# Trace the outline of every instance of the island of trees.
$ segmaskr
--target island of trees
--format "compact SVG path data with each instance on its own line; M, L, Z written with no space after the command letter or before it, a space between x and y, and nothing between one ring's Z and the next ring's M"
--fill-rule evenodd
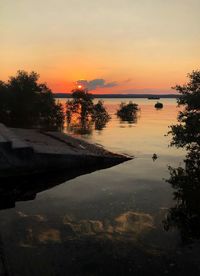
M127 121L133 123L137 121L137 114L139 110L139 108L137 104L132 102L131 100L128 104L127 104L123 102L120 105L118 110L117 111L117 116L123 121Z
M155 104L155 108L158 109L162 109L163 107L163 103L158 102Z

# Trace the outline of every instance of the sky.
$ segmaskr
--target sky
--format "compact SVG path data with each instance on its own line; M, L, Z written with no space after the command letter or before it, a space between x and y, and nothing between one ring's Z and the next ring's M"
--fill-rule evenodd
M40 82L46 82L53 92L69 92L78 85L86 85L89 90L95 93L176 93L170 88L176 84L182 84L186 82L187 73L200 68L200 14L200 0L70 0L0 0L0 80L6 81L8 77L16 74L17 70L35 71L40 74Z

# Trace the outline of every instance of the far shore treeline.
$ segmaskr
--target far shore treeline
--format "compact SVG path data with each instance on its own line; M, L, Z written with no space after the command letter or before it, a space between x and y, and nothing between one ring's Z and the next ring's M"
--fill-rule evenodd
M180 96L177 94L143 94L93 94L93 97L96 98L129 98L147 98L151 97L168 98L177 98ZM54 97L57 98L70 98L72 97L72 93L53 93Z

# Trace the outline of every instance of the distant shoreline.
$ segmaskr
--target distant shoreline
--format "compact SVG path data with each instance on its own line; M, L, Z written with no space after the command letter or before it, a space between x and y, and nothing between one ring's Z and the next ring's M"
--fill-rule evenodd
M151 97L168 98L177 98L180 96L177 94L160 94L162 95L154 94L93 94L94 98L127 98L147 98ZM57 98L71 98L71 94L69 93L53 93L54 97Z

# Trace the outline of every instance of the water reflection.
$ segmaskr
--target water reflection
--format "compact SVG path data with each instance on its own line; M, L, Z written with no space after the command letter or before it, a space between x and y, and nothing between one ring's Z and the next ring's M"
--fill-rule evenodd
M170 179L167 180L171 185L174 190L174 199L176 203L174 207L170 208L166 219L164 222L164 226L166 230L168 230L175 227L179 229L183 243L187 243L195 239L200 239L200 149L197 145L192 147L186 156L184 168L180 167L176 168L171 167L169 168L170 174Z
M73 121L67 123L67 125L66 130L71 133L71 132L75 134L82 135L92 135L93 129L93 121L89 120L82 120L76 119L78 120L73 119Z
M120 123L124 123L126 122L130 125L137 124L139 116L138 113L136 113L129 116L123 117L121 117L119 119Z
M116 217L111 220L107 219L103 220L99 220L83 219L79 220L73 216L66 214L62 219L61 217L59 223L55 223L50 226L48 224L48 218L44 216L40 215L33 215L31 216L19 211L17 214L19 221L21 220L25 226L24 230L20 236L20 240L17 242L23 247L32 247L41 244L47 244L53 242L60 243L69 240L85 239L83 238L92 237L98 239L107 239L115 241L120 240L124 242L137 241L143 235L155 228L153 218L148 214L130 211L128 211ZM38 225L36 228L36 222Z
M153 218L149 214L139 213L131 211L122 214L116 217L112 220L108 220L103 221L99 220L83 220L77 221L70 217L71 216L66 215L63 220L64 225L68 226L68 227L74 235L89 235L106 236L112 239L135 239L145 231L150 231L153 227Z
M83 118L85 119L75 118L75 117L71 120L72 121L67 123L67 131L75 134L82 135L92 135L93 131L93 130L97 130L102 131L106 126L110 118L102 116L98 116L94 118Z
M200 87L199 82L200 72L194 72L188 75L190 79L189 83L183 86L176 86L176 90L180 93L177 103L185 108L181 111L179 111L178 118L178 124L172 125L169 133L172 135L172 139L171 144L179 148L185 148L187 152L184 162L184 167L172 168L174 167L169 167L170 177L168 180L174 190L174 194L175 206L170 209L167 217L164 223L165 229L168 230L171 228L176 227L180 232L183 243L187 243L200 238L200 98L199 89Z
M88 135L92 134L93 129L101 131L106 125L111 118L106 109L104 105L103 101L99 100L95 105L93 102L93 98L91 94L85 91L80 91L78 90L73 92L72 97L73 95L73 100L68 100L66 104L67 130L76 134L83 135L87 134Z
M15 209L1 211L0 227L3 244L0 250L1 256L5 252L8 265L14 275L73 275L146 275L150 276L173 275L199 275L199 262L200 246L193 249L186 247L179 247L179 238L178 231L164 231L162 222L171 205L171 189L162 181L163 177L167 178L166 165L170 162L174 167L182 161L182 154L178 157L179 152L167 147L168 143L164 136L168 125L174 121L177 111L175 105L165 103L165 109L158 111L148 103L141 107L141 117L135 128L121 128L115 115L99 136L93 123L90 139L94 142L102 144L113 151L128 152L138 158L111 169L80 177L48 191L44 190L68 180L65 175L60 181L54 182L51 175L46 182L38 178L31 186L32 195L28 198L34 198L39 190L38 186L45 184L40 191L45 191L37 196L36 200L18 203ZM21 190L14 192L17 186L13 184L13 201L27 200L29 194ZM113 116L116 112L118 103L114 102L109 109ZM160 158L156 162L152 162L152 155L155 151ZM10 188L4 188L2 193L10 193ZM5 196L4 203L9 200ZM127 126L127 122L121 123ZM16 178L13 183L17 182Z
M68 171L60 171L59 174L57 173L40 174L31 176L17 177L0 179L1 183L0 190L0 209L14 208L16 202L21 201L25 201L34 200L37 194L41 192L61 184L79 176L82 175L91 173L95 171L111 167L115 165L119 164L119 161L114 161L114 160L106 164L93 165L92 167L85 169L76 169Z
M128 104L127 104L123 102L119 105L119 109L118 109L116 114L118 118L119 118L121 123L124 122L128 122L130 124L136 124L138 119L138 113L140 109L138 106L138 104L136 104L131 101L130 100Z
M152 216L148 214L140 212L130 211L123 213L111 219L106 218L101 220L89 219L80 219L68 213L63 216L49 217L44 214L29 214L25 212L17 211L11 222L9 218L2 217L1 222L1 227L5 243L4 248L5 252L1 251L1 255L5 253L9 254L9 268L15 271L13 275L67 275L86 275L125 275L162 275L186 275L190 271L197 275L198 269L197 264L192 270L190 255L186 252L188 259L183 261L183 255L173 251L169 253L150 242L153 236L159 236ZM14 225L15 235L12 236L12 240L9 239L10 235L8 228L11 232Z
M73 112L70 116L70 120L67 120L66 125L66 131L77 135L83 135L93 136L94 132L95 131L102 132L107 126L111 119L111 116L104 112L98 112L92 116L80 116ZM119 116L115 113L111 112L112 116L115 119L119 122L120 126L124 127L127 123L129 127L133 126L138 123L138 119L140 118L141 113L139 108L133 112L119 113ZM98 103L95 105L97 106L100 104Z

